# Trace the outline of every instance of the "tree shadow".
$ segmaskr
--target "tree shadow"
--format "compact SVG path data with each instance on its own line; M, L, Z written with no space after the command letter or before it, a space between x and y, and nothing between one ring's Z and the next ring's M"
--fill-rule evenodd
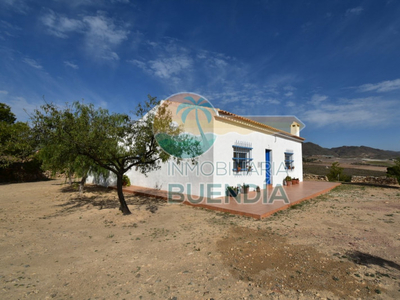
M85 195L85 193L107 194L112 193L112 190L106 187L102 186L87 184L85 184L84 189L83 195ZM79 182L73 182L72 185L67 183L68 184L63 183L59 185L63 186L60 191L63 193L71 193L78 192L79 190Z
M104 209L116 209L120 206L117 194L115 190L100 186L92 185L85 186L84 192L81 195L78 190L78 186L76 184L70 185L69 184L64 186L60 189L62 193L70 195L70 198L63 203L56 205L60 210L53 214L45 216L44 218L56 217L74 212L85 207L89 208L92 206L98 208L99 210ZM139 209L143 206L147 206L144 208L154 214L157 211L159 206L165 204L164 200L155 198L130 194L124 194L126 203L130 206L134 206L134 209Z
M349 257L349 259L352 261L357 264L369 266L370 265L376 265L381 267L384 268L390 267L395 269L400 270L400 265L392 261L387 260L380 257L365 253L358 251L350 251L345 254Z

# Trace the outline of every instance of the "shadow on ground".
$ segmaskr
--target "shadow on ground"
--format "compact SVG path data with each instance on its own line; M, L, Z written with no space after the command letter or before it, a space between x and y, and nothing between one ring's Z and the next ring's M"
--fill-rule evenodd
M392 261L387 260L377 256L372 255L358 251L350 251L352 252L347 252L347 257L355 263L361 265L376 265L381 267L384 268L390 267L395 269L400 270L400 265Z
M104 187L92 185L85 186L84 192L81 194L79 191L78 184L74 184L70 185L65 185L59 190L66 196L62 204L57 204L56 207L62 208L54 214L45 216L46 218L59 216L74 212L75 211L80 209L94 207L98 208L99 210L104 209L116 209L120 206L116 190L110 189ZM131 208L131 210L145 206L145 209L153 213L157 211L159 206L166 204L163 200L150 197L129 194L125 194L125 200L129 206L135 206L136 208Z

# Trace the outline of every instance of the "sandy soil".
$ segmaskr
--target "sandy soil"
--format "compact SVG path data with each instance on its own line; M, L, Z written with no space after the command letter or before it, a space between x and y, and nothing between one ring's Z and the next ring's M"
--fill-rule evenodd
M45 182L0 185L0 299L261 299L339 299L343 298L400 299L400 189L350 186L344 185L323 196L300 204L261 221L135 196L126 196L133 215L123 216L119 213L116 192L90 186L81 198L76 190L55 180Z

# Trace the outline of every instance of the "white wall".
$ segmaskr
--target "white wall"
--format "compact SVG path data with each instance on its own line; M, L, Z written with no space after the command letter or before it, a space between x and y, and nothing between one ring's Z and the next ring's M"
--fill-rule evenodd
M254 186L259 186L263 188L266 182L266 173L265 150L271 150L271 184L274 186L283 184L283 180L287 175L303 180L302 171L302 150L301 143L280 137L257 132L253 132L247 135L243 135L235 133L229 133L222 136L218 136L216 148L214 146L214 154L215 162L225 162L230 163L230 168L227 168L226 174L216 172L214 176L214 183L218 183L224 186L227 185L232 186L241 185L244 183L251 185L250 190L253 190ZM251 172L236 172L232 170L233 147L236 141L248 142L252 143L252 162L253 168ZM293 165L295 166L294 170L286 170L284 162L285 158L284 152L292 152L294 161Z
M133 168L126 173L130 180L132 185L140 186L175 192L182 192L188 195L188 188L191 188L190 195L218 197L225 195L225 187L245 184L251 184L251 191L257 186L264 187L266 179L265 168L265 149L271 150L271 182L273 186L282 185L285 177L289 175L303 181L302 158L302 145L301 141L261 132L248 128L239 128L235 125L218 121L215 132L218 136L216 141L210 150L199 157L197 166L191 165L190 160L182 160L181 166L171 160L161 165L161 169L150 172L145 176ZM236 173L233 169L233 147L236 141L252 143L253 170L249 173L245 172ZM293 152L295 170L285 170L285 152ZM213 195L207 195L207 186L212 187ZM104 182L109 185L113 182L109 179Z
M184 187L183 193L188 193L188 184L192 195L205 196L205 189L201 188L201 183L205 186L212 183L213 178L212 176L212 165L210 162L214 162L212 148L198 158L197 165L192 165L191 160L182 160L180 164L171 159L167 163L162 163L160 169L149 172L146 176L137 171L133 168L125 174L130 178L130 180L132 185L140 186L175 192L178 192L180 188L178 185ZM210 176L202 176L202 174L211 174Z

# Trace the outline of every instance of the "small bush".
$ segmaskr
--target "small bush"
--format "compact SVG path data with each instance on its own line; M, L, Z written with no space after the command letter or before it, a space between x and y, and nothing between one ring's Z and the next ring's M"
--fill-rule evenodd
M330 168L328 173L327 176L330 182L331 181L339 181L350 182L352 177L343 173L343 169L338 162L334 162Z
M392 177L393 177L397 178L399 185L400 183L400 158L397 158L395 161L395 165L387 168L387 176Z
M123 186L128 186L128 188L131 184L129 177L127 175L123 175L123 181L122 179Z

